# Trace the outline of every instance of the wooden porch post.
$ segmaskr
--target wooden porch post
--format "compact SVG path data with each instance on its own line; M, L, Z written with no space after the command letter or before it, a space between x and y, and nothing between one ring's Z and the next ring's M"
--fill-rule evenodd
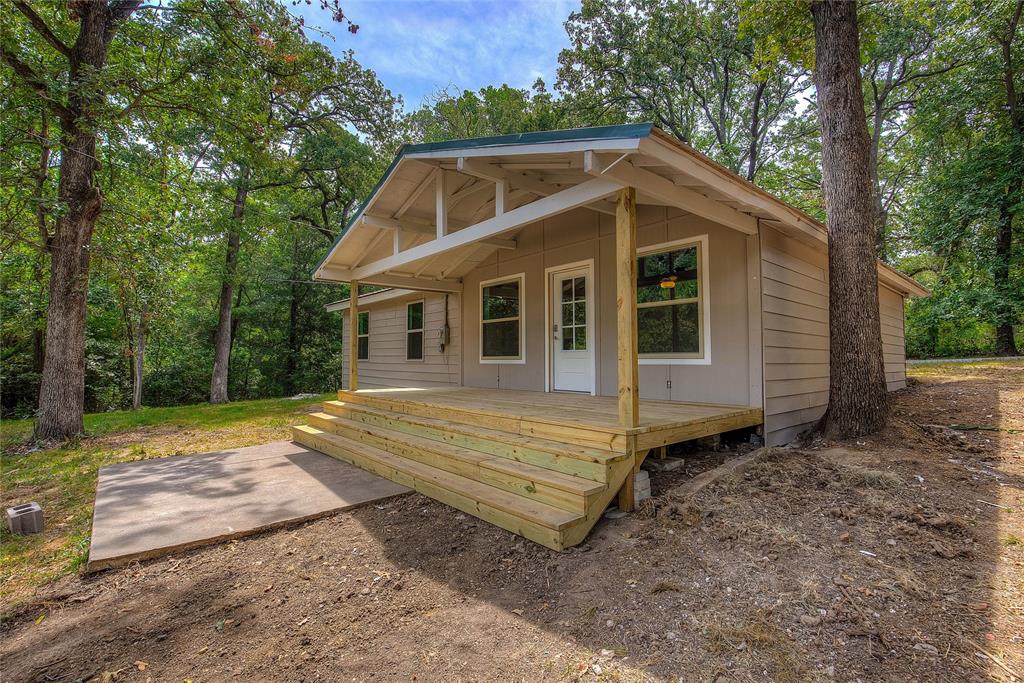
M358 282L353 280L350 284L350 296L348 340L349 344L349 373L348 390L353 391L358 391Z
M634 187L626 187L619 192L616 205L616 296L617 330L618 414L621 426L627 428L637 427L639 423L636 265L636 191ZM632 511L634 504L634 489L636 452L631 452L634 465L618 493L618 507L625 512ZM633 445L634 439L629 437L628 442Z
M638 426L639 422L636 283L636 189L628 186L619 192L616 207L616 295L617 329L618 399L618 413L621 426L631 428Z

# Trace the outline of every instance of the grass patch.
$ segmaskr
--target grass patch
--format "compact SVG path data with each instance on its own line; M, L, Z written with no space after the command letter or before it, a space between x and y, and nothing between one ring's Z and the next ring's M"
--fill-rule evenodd
M206 404L90 414L85 416L85 437L55 448L35 449L30 440L32 427L30 420L6 420L0 423L0 452L3 456L0 471L0 504L3 508L34 500L43 507L46 524L44 533L18 537L0 528L0 596L7 611L29 600L36 588L83 567L87 559L97 474L101 466L122 462L247 446L290 437L288 427L302 422L310 407L330 398L331 394L303 400L275 399L215 405Z
M895 473L886 471L853 466L843 468L841 475L842 479L850 485L876 489L893 489L903 485L903 479Z
M908 363L906 368L908 377L927 377L936 376L947 377L968 374L973 370L986 370L1000 368L1004 368L1024 370L1024 360L1011 360L995 360L956 362Z

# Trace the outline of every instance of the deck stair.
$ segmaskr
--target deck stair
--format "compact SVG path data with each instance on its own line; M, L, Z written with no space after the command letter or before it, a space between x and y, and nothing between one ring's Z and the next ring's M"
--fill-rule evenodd
M635 465L629 449L607 433L576 425L523 419L512 412L435 406L425 402L341 391L338 401L329 401L309 417L307 425L293 427L294 441L390 479L456 508L558 551L582 542Z

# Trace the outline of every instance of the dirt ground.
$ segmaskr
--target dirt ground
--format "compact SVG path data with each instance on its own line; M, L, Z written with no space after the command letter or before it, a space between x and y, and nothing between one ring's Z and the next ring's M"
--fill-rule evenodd
M584 546L562 554L548 550L416 494L287 530L88 577L67 577L39 594L34 604L7 619L0 632L3 681L269 681L361 680L954 681L1016 680L1024 665L1024 363L929 367L896 400L894 424L879 436L847 444L813 443L801 449L775 449L756 465L685 500L670 491L728 453L688 454L688 469L654 476L655 497L637 514L602 521Z

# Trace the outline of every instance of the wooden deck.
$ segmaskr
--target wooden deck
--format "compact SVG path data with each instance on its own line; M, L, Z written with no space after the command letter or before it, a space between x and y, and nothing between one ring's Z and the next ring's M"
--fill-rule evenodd
M339 392L339 400L325 403L322 412L310 414L309 425L293 428L293 438L302 444L374 472L532 540L558 550L580 543L621 490L620 507L630 508L633 476L649 450L673 443L700 438L762 423L762 410L750 407L641 400L637 427L619 427L617 399L576 394L449 387L378 389Z
M762 410L756 407L649 400L640 400L640 421L638 427L629 429L618 426L617 398L574 393L484 389L468 387L365 389L357 392L339 392L339 400L386 402L394 408L442 418L455 414L486 416L490 425L496 419L515 433L584 438L612 450L647 449L717 434L762 423Z

